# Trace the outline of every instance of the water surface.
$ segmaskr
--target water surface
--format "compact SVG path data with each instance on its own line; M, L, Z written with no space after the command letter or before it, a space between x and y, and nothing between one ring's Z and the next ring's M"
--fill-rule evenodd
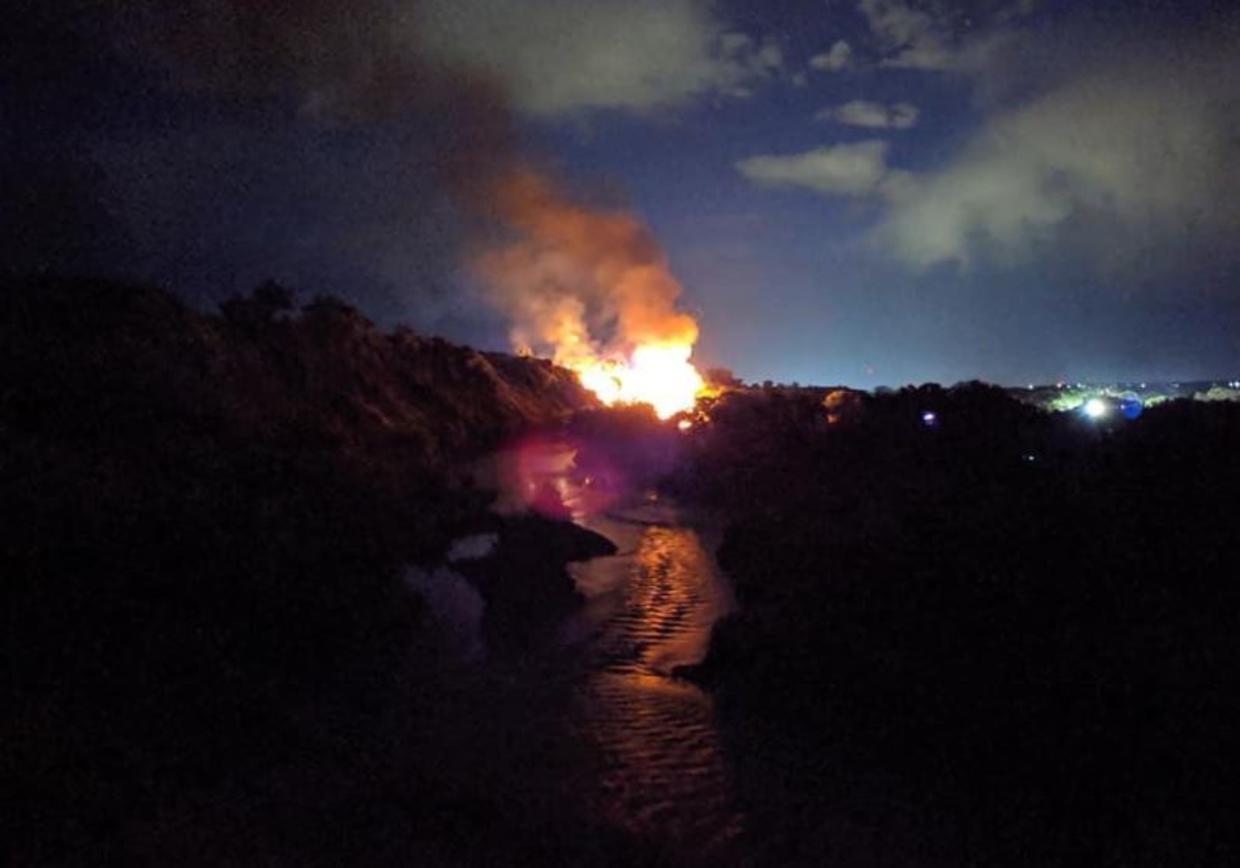
M711 697L697 686L671 676L675 667L699 662L707 651L711 626L730 607L730 597L702 532L685 523L675 508L649 501L638 506L579 517L580 523L609 537L619 548L617 555L575 565L574 577L588 601L581 614L566 625L565 641L577 651L582 674L576 686L572 727L590 747L596 790L587 795L599 813L645 842L685 861L708 861L724 853L740 831L741 819L733 807L730 777L715 724Z

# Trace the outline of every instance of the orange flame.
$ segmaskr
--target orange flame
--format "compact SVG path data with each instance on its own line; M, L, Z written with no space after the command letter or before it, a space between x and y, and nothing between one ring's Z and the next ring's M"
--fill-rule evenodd
M667 419L679 412L691 410L704 386L703 378L689 361L692 345L644 345L636 348L628 361L589 359L574 361L567 366L576 371L583 385L595 393L604 404L631 403L646 403L651 405L660 419Z
M490 285L492 300L512 319L512 341L520 350L550 354L555 362L577 372L579 379L605 403L649 403L661 419L692 408L705 383L689 360L699 329L693 317L676 308L681 288L653 237L636 216L623 210L588 207L570 197L552 179L528 166L517 166L493 179L487 201L488 212L510 230L509 240L478 255L473 263Z

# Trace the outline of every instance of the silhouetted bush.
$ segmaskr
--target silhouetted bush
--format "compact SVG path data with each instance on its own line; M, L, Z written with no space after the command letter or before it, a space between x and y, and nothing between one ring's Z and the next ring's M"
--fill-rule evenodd
M696 675L717 689L746 787L755 804L754 834L787 842L776 858L811 863L830 847L830 823L808 806L855 802L857 790L885 792L891 806L866 822L879 837L910 809L948 864L1219 864L1232 847L1227 739L1237 720L1229 696L1240 670L1233 629L1240 606L1240 540L1225 509L1240 493L1240 407L1177 401L1151 409L1131 423L1091 424L1078 414L1044 415L981 383L944 389L931 386L860 398L849 425L820 425L816 397L734 392L711 412L712 423L693 431L689 462L673 480L678 492L722 509L732 523L718 558L735 583L740 609L715 634L710 655Z
M0 534L0 605L6 613L2 774L11 805L22 805L7 831L20 864L56 864L72 855L99 865L116 856L123 825L162 789L206 786L255 763L278 762L293 727L292 711L363 661L395 660L422 642L425 608L400 580L404 564L435 561L455 535L485 522L489 495L453 484L459 464L532 427L556 425L572 411L593 404L571 374L540 362L490 356L406 332L385 336L348 305L318 299L299 316L289 315L292 294L272 283L224 304L221 318L194 312L163 291L96 281L43 281L4 287L0 295L0 460L7 519Z

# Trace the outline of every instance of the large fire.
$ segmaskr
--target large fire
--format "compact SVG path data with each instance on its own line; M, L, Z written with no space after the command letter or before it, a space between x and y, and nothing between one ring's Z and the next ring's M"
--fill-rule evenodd
M628 359L581 359L570 362L568 366L576 372L583 385L595 393L604 404L631 403L650 403L659 419L667 419L679 412L691 410L704 386L703 378L689 360L692 349L690 345L674 344L670 345L645 345L637 347Z
M655 239L635 214L622 209L588 205L568 194L552 177L527 165L514 165L488 179L482 205L506 232L476 253L472 265L489 285L491 300L510 318L512 344L520 351L546 356L577 373L583 385L594 392L604 404L648 403L662 420L692 408L705 382L689 360L699 332L695 318L677 306L681 289Z

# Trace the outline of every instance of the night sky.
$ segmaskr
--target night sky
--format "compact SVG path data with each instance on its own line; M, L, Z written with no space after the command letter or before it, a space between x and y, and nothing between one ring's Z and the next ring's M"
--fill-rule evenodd
M366 0L353 2L136 1L27 4L0 36L3 74L0 256L6 269L125 277L169 286L204 307L273 277L306 295L334 292L384 324L400 323L487 347L504 348L506 328L461 264L476 232L443 183L442 163L493 113L524 157L566 178L583 199L631 208L649 224L685 288L683 303L701 321L700 362L728 366L745 379L874 385L979 378L1002 383L1233 378L1240 372L1240 20L1224 3L918 2L911 0L704 3L693 0Z

